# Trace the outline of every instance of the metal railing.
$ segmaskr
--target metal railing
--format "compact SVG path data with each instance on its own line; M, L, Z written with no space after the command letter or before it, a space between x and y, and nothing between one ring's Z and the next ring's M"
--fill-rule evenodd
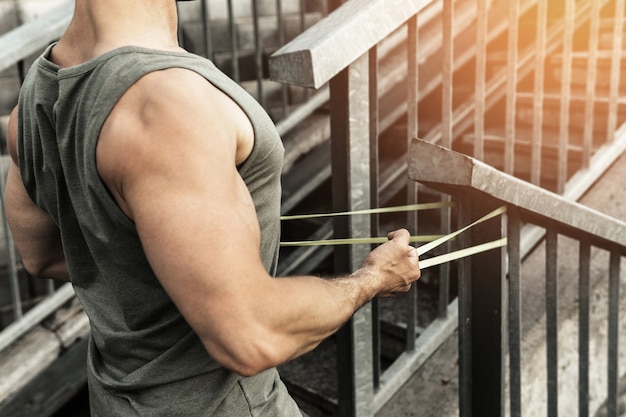
M576 415L587 417L597 410L599 403L596 388L595 411L590 406L592 365L602 368L601 355L606 354L605 368L595 371L594 380L599 385L605 384L606 416L618 417L618 379L626 367L618 362L620 341L619 329L626 306L620 302L620 264L626 255L626 223L506 174L472 158L424 141L416 141L411 145L410 178L454 196L459 205L460 223L464 224L498 206L506 206L506 218L470 232L461 244L472 246L492 239L507 238L508 250L494 251L463 259L459 275L459 392L461 416L481 415L504 416L507 406L512 417L521 416L526 407L531 410L524 415L536 415L542 400L523 394L543 379L545 394L543 416ZM536 319L537 299L542 296L544 300L545 336L546 375L534 375L524 382L523 356L522 341L529 331L522 327L522 313ZM546 276L532 277L536 270L524 273L522 243L521 238L524 228L535 225L545 230L546 236L542 259L531 265L542 266ZM558 357L567 355L560 333L563 327L559 317L568 302L577 317L578 350L568 356L579 378L573 382L563 380L567 366ZM609 303L602 319L592 321L592 310ZM591 337L591 323L606 329L606 333ZM592 301L592 294L604 293L606 298ZM568 405L558 401L569 390ZM574 254L564 254L564 247L574 247ZM508 387L509 401L506 405L504 386ZM567 256L565 262L558 262L559 255ZM560 240L559 236L568 236L570 241ZM608 253L602 258L597 251ZM597 346L606 346L603 353ZM570 291L561 288L568 284ZM618 140L626 140L622 133Z
M579 199L626 148L626 140L615 138L620 124L619 69L622 53L623 1L569 0L563 3L514 0L509 2L448 0L430 1L351 0L270 57L270 75L278 81L316 88L330 86L332 195L334 211L348 211L380 206L385 186L406 176L406 160L400 157L389 163L382 158L387 148L399 145L383 141L384 131L395 122L381 123L383 112L391 112L403 125L407 144L417 137L472 155L506 172L557 193L570 202ZM338 338L339 416L371 416L382 407L408 378L456 328L458 305L450 284L450 266L440 267L438 317L421 332L416 329L416 292L411 292L405 322L406 348L386 370L381 369L379 353L381 320L377 303L362 308ZM334 221L332 233L338 238L380 235L379 219L354 218ZM354 270L370 248L356 245L334 249L336 272ZM526 227L520 238L522 259L545 237L545 229ZM431 197L431 191L406 182L406 203ZM393 82L404 91L392 104L381 87L394 70ZM403 59L381 58L381 53L400 34L402 47L393 51ZM452 211L441 212L439 233L449 233L452 221ZM413 214L404 222L415 233L423 226ZM461 409L468 410L471 394L462 392ZM388 59L399 64L400 69L383 67Z
M405 179L408 167L404 156L386 164L387 148L393 145L383 140L384 132L404 119L404 148L416 137L461 150L510 173L559 192L568 200L577 200L626 147L626 141L615 139L619 118L619 68L622 46L622 21L604 18L623 15L623 0L569 1L561 12L550 2L515 0L510 2L455 0L350 0L285 46L269 60L274 81L321 89L302 106L292 110L292 102L263 102L285 135L331 98L331 158L334 210L341 211L376 207L389 199L385 195L404 188L407 202L417 202L428 192ZM417 327L417 292L412 292L407 302L408 314L403 318L406 347L386 370L380 363L380 305L376 302L363 308L339 335L340 354L339 415L374 415L457 327L459 310L466 315L466 301L454 299L450 285L450 268L440 269L437 317L423 329ZM214 47L224 32L206 24L215 13L203 0L200 26L180 35L186 48L211 57L262 101L276 85L268 83L261 67L274 44L261 39L260 11L252 1L254 20L246 30L253 34L253 53L241 53L233 2L227 2L225 50ZM70 12L58 9L59 17L36 21L0 38L0 65L13 66L58 37ZM380 234L380 218L337 220L333 226L336 237L365 237ZM369 248L357 245L335 249L337 273L356 268ZM525 229L520 238L522 259L545 235L545 228ZM575 112L584 105L584 140L577 141ZM557 140L553 143L548 115L557 101ZM586 73L583 94L571 68L581 62ZM449 232L454 212L442 211L439 231ZM554 59L561 66L558 81L547 82L551 73L545 70ZM461 398L462 410L467 410L471 395L465 378ZM519 28L535 22L536 36L519 37ZM415 232L424 227L413 213L404 223ZM277 90L283 99L291 93L290 87L280 85ZM253 72L244 74L242 62L252 62ZM306 27L306 15L299 14L296 20ZM279 45L288 40L279 29ZM530 100L532 110L520 106ZM573 40L586 39L584 47ZM373 364L355 368L349 364ZM285 19L274 19L279 27ZM608 75L598 75L606 67ZM551 230L547 240L555 239Z

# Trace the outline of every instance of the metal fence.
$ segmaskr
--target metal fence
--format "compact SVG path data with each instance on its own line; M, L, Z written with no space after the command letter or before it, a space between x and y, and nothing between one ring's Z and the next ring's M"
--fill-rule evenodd
M618 379L626 369L618 360L623 339L625 304L620 301L621 274L620 269L626 255L626 223L517 179L469 157L418 140L413 144L410 174L413 179L453 195L460 207L460 223L465 224L500 205L506 206L506 217L472 229L461 243L470 247L494 239L507 238L507 250L487 252L462 260L459 276L459 395L461 416L482 415L504 416L507 408L510 416L533 415L575 415L584 416L595 415L603 399L607 416L618 417ZM544 346L545 372L529 372L522 367L523 361L534 362L522 348L522 340L532 332L521 323L524 314L526 321L545 314L545 324L540 331L543 342L533 346ZM528 262L523 263L522 237L524 229L536 226L546 232L545 242ZM567 319L577 328L564 339L564 323ZM539 383L540 396L531 388ZM626 140L622 132L618 140ZM542 274L536 275L538 265ZM570 339L577 336L577 344Z
M382 206L390 183L405 183L407 204L431 197L430 191L400 179L406 175L406 152L389 163L388 149L399 145L383 140L386 129L403 119L406 145L415 137L472 155L509 174L562 195L567 201L577 201L624 150L626 141L614 137L623 121L619 88L624 8L622 1L463 1L351 1L277 52L269 61L273 80L316 88L329 85L331 100L331 160L334 211L350 211ZM401 320L405 325L406 348L389 368L382 370L378 350L383 325L376 302L361 310L339 337L339 415L370 416L380 409L423 362L456 327L461 300L455 298L449 264L439 269L438 317L422 330L416 324L416 290L410 295L408 312ZM324 233L340 238L379 235L379 219L355 218L337 220ZM356 245L334 249L336 271L356 269L369 247ZM522 259L547 235L544 228L525 228L520 240ZM443 210L439 217L439 233L448 233L456 218L453 210ZM477 390L460 392L462 415L471 415L470 404ZM405 222L412 231L421 231L425 225L413 213ZM548 369L552 376L557 365L551 355ZM477 383L465 374L463 384ZM554 399L554 385L549 385L550 401ZM430 168L435 171L445 169L434 164ZM503 380L498 381L498 389L504 390ZM554 347L554 333L548 338ZM493 415L479 412L473 415Z

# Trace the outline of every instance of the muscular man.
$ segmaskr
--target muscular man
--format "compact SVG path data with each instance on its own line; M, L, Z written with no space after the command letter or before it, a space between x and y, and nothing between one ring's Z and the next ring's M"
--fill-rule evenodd
M7 216L25 267L33 276L70 280L91 322L88 375L92 416L300 416L300 411L281 382L274 367L311 350L345 323L356 310L373 298L405 292L420 275L416 252L410 248L406 229L389 233L390 241L374 250L365 260L361 268L348 276L329 280L308 276L274 279L279 237L280 174L283 148L271 121L259 104L206 60L183 51L178 45L175 0L76 0L75 14L64 36L41 56L30 70L10 121L9 149L13 159L6 188Z

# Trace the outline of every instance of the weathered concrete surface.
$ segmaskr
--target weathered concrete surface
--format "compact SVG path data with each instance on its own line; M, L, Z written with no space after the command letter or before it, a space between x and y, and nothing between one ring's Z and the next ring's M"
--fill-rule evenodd
M0 0L0 35L8 32L15 28L20 24L30 21L70 0ZM4 71L0 72L0 116L7 115L16 104L19 91L20 83L17 66ZM30 64L31 63L27 63L27 68Z
M523 416L546 416L546 377L545 312L544 290L545 280L545 258L543 245L539 245L522 266L523 282L523 356ZM458 393L457 340L456 335L448 340L422 369L416 373L379 413L376 417L419 416L458 416ZM576 294L577 290L578 244L567 238L559 237L559 415L568 416L577 415L578 354L578 304ZM608 275L608 253L594 249L592 253L591 331L590 356L590 409L591 415L602 413L601 407L606 398L607 360L607 347L606 343L608 294L606 279ZM622 155L608 171L581 200L583 204L622 220L626 220L626 198L623 193L624 181L626 177L626 155ZM621 297L620 346L626 346L626 297ZM626 262L621 263L621 292L626 291ZM620 375L626 374L626 352L620 352Z

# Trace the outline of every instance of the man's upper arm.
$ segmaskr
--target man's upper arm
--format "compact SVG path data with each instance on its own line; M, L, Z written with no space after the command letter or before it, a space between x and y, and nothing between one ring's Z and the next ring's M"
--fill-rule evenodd
M7 142L11 160L8 173L5 194L7 220L9 224L14 241L26 269L31 275L68 281L68 277L58 228L49 214L35 205L25 189L17 162L17 107L12 113L9 123Z
M227 364L231 343L247 344L241 340L228 340L241 323L253 324L256 307L245 301L254 298L254 293L262 290L264 281L273 280L264 269L259 253L260 232L252 199L236 168L237 138L239 128L230 114L224 110L228 105L225 96L199 76L183 70L169 70L169 73L154 73L143 78L122 97L103 126L97 149L98 171L122 208L135 222L141 241L151 265L164 288L216 359Z

